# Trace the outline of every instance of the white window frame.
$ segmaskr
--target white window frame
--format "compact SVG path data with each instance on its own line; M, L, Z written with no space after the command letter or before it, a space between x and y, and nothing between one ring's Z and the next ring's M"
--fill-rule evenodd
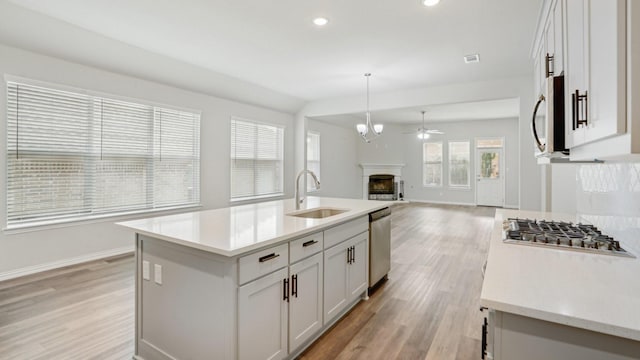
M437 188L443 186L443 169L444 147L444 141L424 141L423 144L423 152L422 150L423 158L423 163L422 174L423 179L422 183L423 187L430 188ZM425 169L428 165L436 165L439 164L440 168L440 184L426 184ZM440 144L441 152L440 156L441 160L439 161L435 161L427 162L425 155L427 144Z
M79 223L91 222L107 218L118 218L125 219L129 216L138 214L155 213L165 211L200 207L201 192L200 185L200 125L201 111L187 108L178 107L146 100L118 95L53 83L11 75L4 75L5 87L5 96L8 96L9 83L15 83L27 86L33 86L58 91L73 93L77 95L89 97L94 101L101 99L113 101L120 101L148 107L154 115L154 124L156 112L164 110L175 111L188 113L196 117L196 131L198 135L193 144L195 152L193 160L197 162L197 167L194 171L194 186L191 190L194 195L194 201L164 206L156 206L154 198L154 180L152 175L150 185L146 193L151 194L152 198L148 199L146 207L119 209L115 208L111 210L95 212L92 209L95 204L88 207L89 211L74 215L54 214L46 216L41 215L25 220L14 220L11 224L6 216L4 220L4 230L10 233L24 231L33 228L47 228L51 226L67 226ZM154 161L161 152L154 148L152 157L148 158L147 161ZM8 163L5 158L5 176L8 176ZM5 201L8 200L8 190L5 186ZM91 152L80 154L91 158ZM7 213L7 203L5 203L5 216ZM5 139L5 148L9 145ZM5 156L10 156L8 149ZM10 111L7 103L6 111ZM153 164L150 169L153 173ZM5 179L7 185L9 180Z
M314 172L320 182L321 180L321 136L319 132L313 131L307 131L307 140L310 136L317 137L317 145L318 143L317 150L314 152L318 155L318 159L309 159L309 150L308 146L309 142L307 142L306 161L306 168L310 170L309 163L317 163L317 172ZM315 187L311 181L307 180L307 192L315 192L320 190Z
M235 116L231 116L229 129L230 139L230 157L229 176L230 180L229 189L229 198L230 203L249 202L253 200L276 198L284 196L284 152L286 128L284 125L277 124L259 121ZM280 144L280 153L279 155L281 163L279 176L280 180L280 191L272 193L256 195L234 197L232 193L233 179L233 166L234 156L233 158L234 151L231 137L233 136L231 124L235 121L250 123L257 125L267 126L279 129L281 132L281 136L282 144Z
M470 184L471 172L470 174L471 166L471 158L472 154L471 147L471 141L467 139L463 140L449 140L447 147L447 163L448 167L447 171L448 175L448 188L456 190L468 190L471 188ZM464 185L453 185L451 180L452 164L452 156L451 148L453 143L466 143L468 152L467 173L467 183Z

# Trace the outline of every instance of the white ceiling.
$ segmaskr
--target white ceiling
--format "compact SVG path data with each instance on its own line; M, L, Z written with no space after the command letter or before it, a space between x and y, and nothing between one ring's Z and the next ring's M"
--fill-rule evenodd
M431 105L427 106L385 110L371 112L371 118L373 123L378 124L396 124L400 125L417 124L422 124L422 111L425 110L425 123L430 123L464 121L515 118L519 118L519 99L516 98L512 99L504 99L488 101ZM364 111L359 113L314 117L314 119L323 121L346 127L351 127L358 123L364 122L365 116Z
M254 1L232 0L55 0L11 0L14 4L124 43L217 73L232 77L293 97L309 101L325 98L361 94L364 90L364 72L372 72L371 90L383 92L455 83L462 83L531 74L529 50L540 5L538 0L442 0L439 5L429 8L422 6L418 0L328 0L320 1L298 0ZM327 27L319 28L310 22L315 16L325 16L331 21ZM465 65L462 56L479 52L481 63ZM83 56L101 56L97 53Z

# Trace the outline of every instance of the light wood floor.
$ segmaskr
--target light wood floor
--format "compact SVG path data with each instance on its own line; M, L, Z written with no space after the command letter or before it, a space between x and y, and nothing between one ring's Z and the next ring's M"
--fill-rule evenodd
M416 204L394 206L392 221L392 268L388 280L374 292L369 300L358 305L302 355L300 359L479 359L481 315L479 311L479 299L482 281L480 269L486 257L494 212L493 208ZM60 269L0 283L0 359L130 359L133 353L134 325L134 257L130 255Z

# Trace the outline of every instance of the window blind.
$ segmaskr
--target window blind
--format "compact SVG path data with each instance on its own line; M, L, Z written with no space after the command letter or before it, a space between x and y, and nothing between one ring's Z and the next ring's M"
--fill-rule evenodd
M425 142L423 145L423 186L442 186L442 142Z
M231 118L231 200L237 200L248 199L262 196L279 195L283 193L283 148L284 128L240 119Z
M110 99L85 93L77 93L23 83L8 81L7 89L7 226L25 226L52 221L71 221L81 218L196 204L199 204L199 138L200 118L199 114Z
M454 187L470 187L470 145L469 141L457 141L455 142L449 142L449 186Z
M321 182L320 175L320 134L313 132L307 132L307 169L312 171L317 177ZM316 189L312 181L307 178L307 191L310 192L315 191Z

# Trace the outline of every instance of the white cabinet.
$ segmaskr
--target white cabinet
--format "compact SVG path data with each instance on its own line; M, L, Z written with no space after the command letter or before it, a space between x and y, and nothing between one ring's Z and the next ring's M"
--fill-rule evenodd
M534 63L534 89L536 97L545 91L542 82L546 75L544 54L548 53L553 59L551 67L555 76L565 74L565 139L572 160L614 159L619 160L637 160L640 153L640 100L640 88L638 84L640 68L640 2L632 0L549 0L545 5L537 31L532 54Z
M347 276L347 270L350 251L348 251L349 246L346 242L337 245L329 249L324 251L324 308L323 323L326 324L343 310L347 306L348 290L347 285L348 281Z
M311 257L300 261L290 266L289 270L291 281L291 291L289 307L289 347L292 352L323 327L322 311L323 305L323 253L318 253Z
M271 359L284 359L288 354L287 340L288 328L288 304L287 300L288 294L288 268L284 268L273 273L244 285L238 289L238 358L242 360Z
M348 288L349 300L352 300L360 296L363 292L367 290L368 284L368 265L367 261L368 257L368 233L362 233L348 242L351 248L351 261L348 267Z
M542 18L542 23L539 30L539 35L534 44L535 47L533 55L534 65L534 94L536 98L541 94L546 95L545 80L549 75L559 76L564 70L564 20L563 16L564 4L564 0L552 1L548 12Z
M368 232L364 232L325 251L324 255L325 269L324 292L324 324L328 324L350 304L354 300L367 290L368 278L368 266L367 262L368 256Z
M569 130L569 144L571 148L587 143L626 132L626 126L626 0L567 0L567 83L565 87L566 126Z

